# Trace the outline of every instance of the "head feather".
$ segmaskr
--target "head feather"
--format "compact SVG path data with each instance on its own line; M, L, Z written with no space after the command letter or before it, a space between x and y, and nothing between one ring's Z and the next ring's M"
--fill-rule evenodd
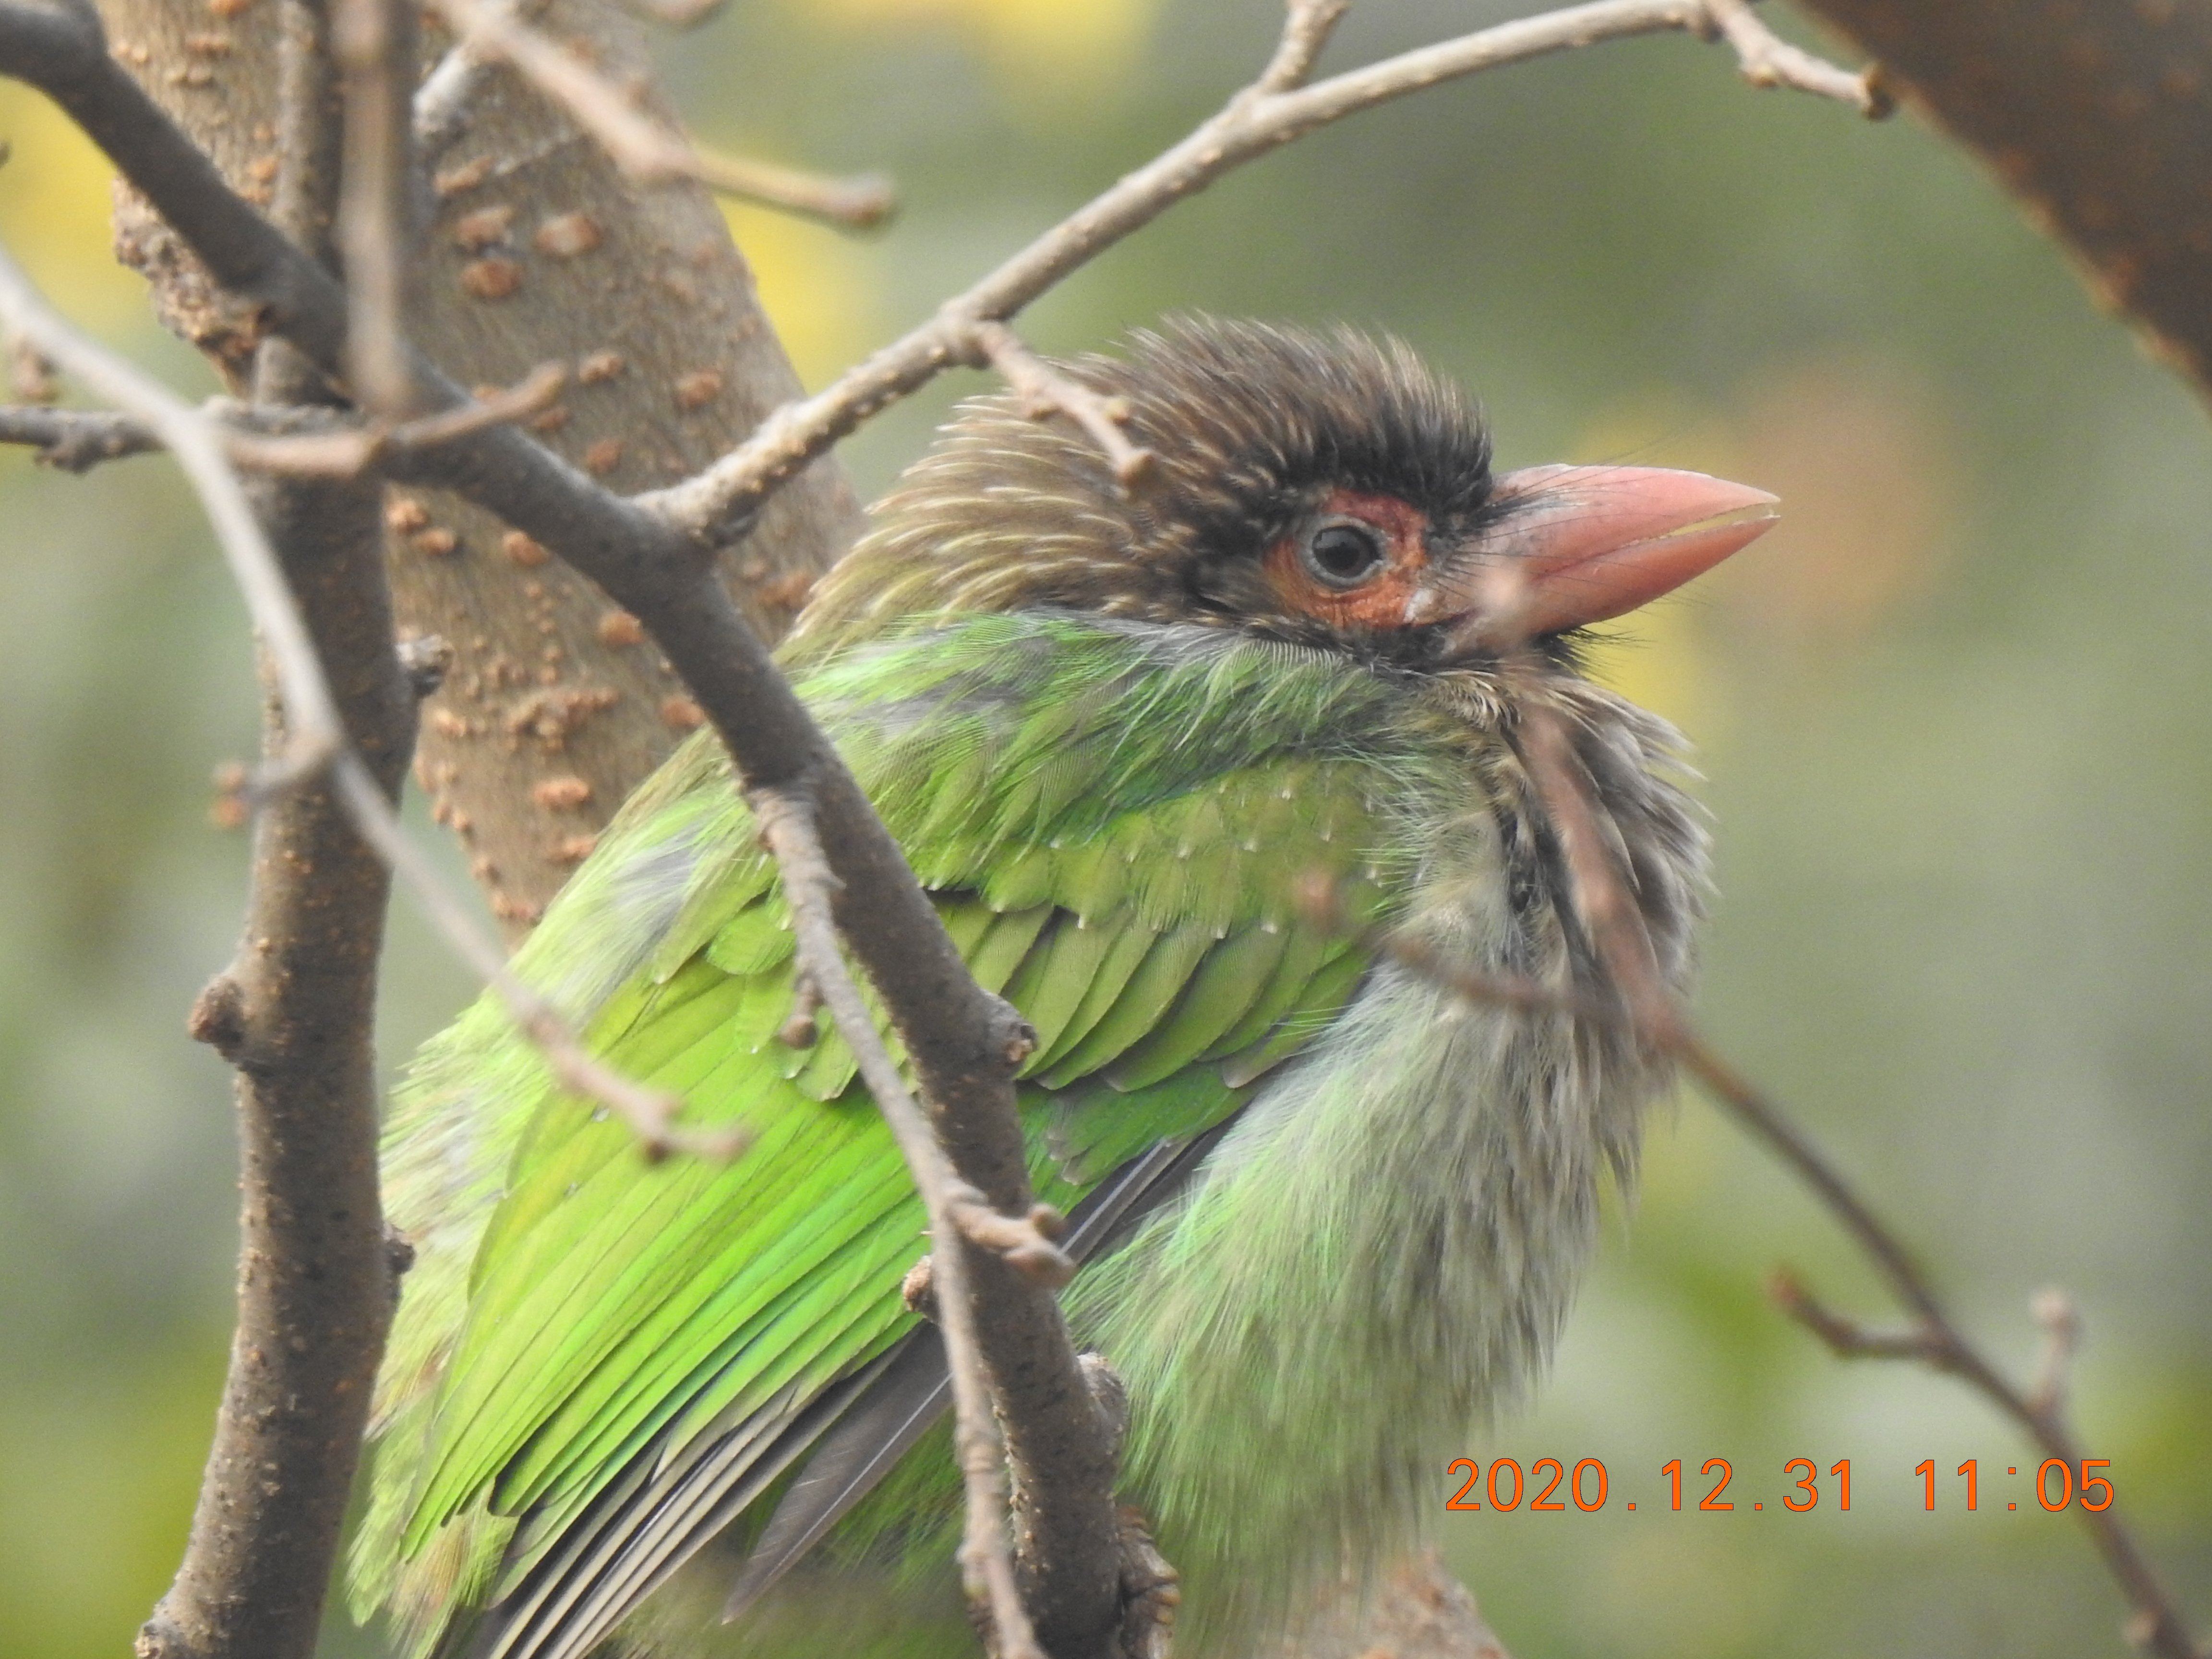
M1157 458L1151 477L1126 490L1097 445L1066 416L1033 417L1011 392L995 392L964 401L933 448L876 507L874 527L822 582L793 637L794 650L811 655L915 617L961 611L1056 608L1165 621L1246 623L1245 586L1229 580L1335 488L1402 499L1439 527L1473 521L1492 492L1490 444L1482 416L1461 390L1428 368L1404 343L1340 326L1323 331L1191 314L1131 335L1119 355L1088 355L1061 365L1063 371L1127 405L1127 434Z

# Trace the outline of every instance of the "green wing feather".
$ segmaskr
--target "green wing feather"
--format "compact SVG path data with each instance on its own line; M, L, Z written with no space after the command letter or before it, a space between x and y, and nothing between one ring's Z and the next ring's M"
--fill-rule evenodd
M455 1608L504 1591L656 1437L665 1462L714 1425L787 1401L791 1410L884 1351L910 1327L898 1282L925 1247L923 1211L842 1039L827 1023L810 1048L778 1042L794 991L789 916L724 769L702 736L626 806L519 959L519 969L584 1020L596 1049L626 1076L683 1094L691 1123L744 1126L756 1139L735 1163L642 1160L627 1126L559 1091L495 1011L481 1006L425 1053L394 1114L392 1211L424 1253L403 1306L379 1405L379 1482L354 1563L357 1606L393 1605L405 1640L427 1649ZM1041 1192L1064 1202L1158 1140L1194 1135L1240 1106L1254 1079L1312 1040L1350 997L1364 960L1300 918L1290 898L1296 877L1316 868L1349 884L1362 910L1387 910L1412 854L1393 835L1427 740L1391 726L1397 706L1339 659L1200 629L1136 631L1043 617L981 617L848 651L817 668L801 688L888 821L977 979L1009 997L1040 1033L1020 1094Z

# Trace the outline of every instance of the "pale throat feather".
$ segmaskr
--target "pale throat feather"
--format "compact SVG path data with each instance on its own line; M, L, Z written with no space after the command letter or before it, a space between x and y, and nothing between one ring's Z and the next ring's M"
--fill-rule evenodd
M1479 1420L1514 1401L1549 1358L1595 1243L1604 1178L1632 1182L1642 1115L1668 1081L1667 1068L1618 1029L1571 1018L1481 1007L1386 961L1317 1046L1268 1081L1211 1157L1188 1200L1070 1291L1071 1320L1121 1370L1138 1409L1125 1464L1175 1559L1206 1566L1214 1594L1178 1645L1235 1647L1297 1608L1316 1579L1386 1568L1417 1540L1412 1517L1441 1513L1443 1472ZM1516 761L1501 743L1472 777L1474 804L1434 827L1403 923L1431 946L1476 966L1563 987L1592 977ZM1670 779L1680 740L1665 723L1578 681L1559 688L1602 814L1621 837L1662 968L1686 989L1690 931L1703 908L1707 842L1694 806Z

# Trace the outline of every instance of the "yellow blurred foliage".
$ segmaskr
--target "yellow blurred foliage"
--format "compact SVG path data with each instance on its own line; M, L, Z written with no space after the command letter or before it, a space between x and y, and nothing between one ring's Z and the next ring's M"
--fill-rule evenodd
M752 269L762 303L808 391L818 389L867 349L878 336L878 289L868 251L842 233L775 211L725 199L721 207L732 234Z
M1036 96L1042 81L1055 94L1113 84L1133 64L1158 7L1158 0L794 0L809 16L848 29L875 29L885 24L909 24L955 29L968 38L994 70L1003 88L1023 106L1048 111L1050 104Z
M1715 741L1724 717L1723 700L1715 695L1710 653L1700 635L1686 597L1674 594L1618 621L1600 626L1584 658L1590 678L1670 721L1695 743Z
M112 165L52 103L21 82L0 81L0 137L9 145L9 159L0 169L0 240L52 303L88 330L112 337L146 318L144 283L113 256L110 228Z
M1772 532L1696 585L1613 625L1622 637L1592 653L1597 678L1709 741L1727 709L1715 682L1715 645L1731 636L1797 660L1851 647L1932 590L1948 561L1966 480L1932 392L1907 365L1863 353L1826 352L1771 365L1747 379L1726 414L1699 407L1674 391L1645 392L1619 401L1594 421L1577 447L1577 459L1685 467L1738 479L1779 495L1782 518Z
M1949 558L1966 479L1948 425L1923 375L1905 362L1861 352L1831 351L1771 366L1751 379L1741 391L1742 478L1782 497L1782 520L1759 545L1763 556L1747 557L1721 572L1718 590L1747 632L1788 650L1848 648L1932 591Z

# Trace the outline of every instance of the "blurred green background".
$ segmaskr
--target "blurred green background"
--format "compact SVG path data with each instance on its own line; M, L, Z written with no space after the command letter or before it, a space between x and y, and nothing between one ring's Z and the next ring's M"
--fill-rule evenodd
M1720 1045L1787 1101L1926 1255L1972 1330L2016 1367L2033 1359L2032 1291L2063 1284L2084 1310L2080 1424L2200 1632L2212 1627L2212 429L2181 385L2148 363L1975 167L1910 119L1870 127L1837 106L1743 88L1720 51L1668 38L1614 45L1445 88L1325 132L1218 185L1050 295L1027 325L1047 348L1085 349L1179 306L1399 331L1486 400L1505 463L1618 458L1723 470L1783 496L1784 526L1712 580L1625 623L1606 671L1697 739L1718 831L1720 889L1702 1011ZM0 473L0 1656L118 1656L176 1563L224 1360L234 1194L226 1075L182 1030L183 1011L234 938L245 847L207 822L210 769L252 747L253 697L243 620L185 492L159 459L67 479L5 455ZM1642 1200L1621 1207L1549 1386L1528 1413L1468 1434L1471 1456L1602 1458L1613 1480L1604 1514L1452 1516L1446 1547L1517 1656L2119 1654L2122 1607L2075 1522L2032 1503L2018 1437L1958 1386L1914 1370L1834 1362L1763 1302L1765 1274L1791 1263L1841 1307L1887 1319L1873 1281L1803 1194L1696 1099L1655 1122ZM1189 125L1261 60L1275 23L1272 0L743 0L666 55L676 93L713 143L830 169L890 168L906 205L888 233L860 241L747 210L732 216L806 378L816 385ZM43 105L0 90L0 234L76 315L192 389L210 382L106 256L105 169ZM383 1030L395 1066L471 990L403 905ZM1484 0L1362 0L1329 61L1370 58L1508 15ZM963 379L878 421L845 451L866 494L915 454ZM1736 1469L1731 1515L1667 1512L1658 1468L1722 1456ZM1853 1510L1782 1513L1783 1463L1853 1460ZM1980 1460L1982 1508L1967 1515L1952 1468ZM1942 1472L1932 1516L1910 1470L1926 1457Z

